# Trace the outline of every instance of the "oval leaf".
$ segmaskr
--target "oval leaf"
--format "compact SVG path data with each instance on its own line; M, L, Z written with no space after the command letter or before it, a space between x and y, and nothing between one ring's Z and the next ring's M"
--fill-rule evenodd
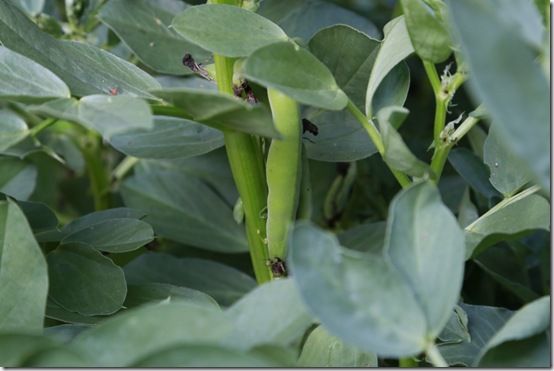
M275 42L287 40L287 36L281 28L267 19L253 12L235 6L220 4L205 4L188 8L173 19L172 27L188 41L214 53L230 57L246 57L259 48Z

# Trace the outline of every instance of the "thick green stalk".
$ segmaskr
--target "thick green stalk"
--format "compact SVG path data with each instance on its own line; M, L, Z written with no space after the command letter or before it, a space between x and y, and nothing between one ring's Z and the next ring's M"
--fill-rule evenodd
M449 367L447 363L442 356L437 348L435 344L431 343L427 348L426 351L427 356L435 368L436 367Z
M255 138L247 134L230 131L224 131L224 138L227 155L234 180L243 203L247 236L253 268L258 283L268 282L272 277L267 263L269 258L265 242L266 236L266 230L265 221L262 216L266 203L267 194L265 184L264 168L262 152ZM219 55L214 55L218 89L222 92L233 95L233 60Z
M296 215L301 175L301 143L302 128L298 103L286 95L271 88L267 88L268 96L275 125L283 138L272 140L267 157L266 175L268 188L268 205L267 232L268 248L270 258L279 258L284 260L286 251L289 229Z
M370 120L355 106L353 102L349 100L347 107L349 111L356 119L362 126L368 134L378 152L383 156L384 154L384 145L381 136L379 132L371 120ZM400 185L404 188L408 187L411 183L410 179L403 173L389 167L390 170Z
M105 165L102 160L102 138L96 133L88 130L83 139L79 144L85 162L87 173L89 178L91 190L94 201L95 210L104 210L110 207L109 191L110 183L109 173L106 169Z
M405 357L407 358L400 358L399 361L399 367L404 368L411 368L418 367L418 363L417 362L414 358L410 357Z

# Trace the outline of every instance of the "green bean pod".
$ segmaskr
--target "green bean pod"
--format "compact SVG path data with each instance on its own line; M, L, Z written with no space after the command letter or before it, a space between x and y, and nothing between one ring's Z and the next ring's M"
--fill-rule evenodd
M275 125L282 136L282 140L273 140L270 145L267 158L266 173L268 189L267 216L267 237L269 257L284 259L286 252L286 248L289 230L296 214L298 204L299 188L301 176L301 167L302 155L301 146L302 126L300 120L299 108L297 102L285 95L269 87L268 96Z

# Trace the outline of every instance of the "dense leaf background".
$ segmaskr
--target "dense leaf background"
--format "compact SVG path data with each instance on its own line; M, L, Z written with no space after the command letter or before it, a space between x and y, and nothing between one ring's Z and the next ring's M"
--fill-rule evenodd
M437 365L437 357L452 367L550 367L550 22L550 6L547 0L252 0L207 1L191 0L5 0L0 1L0 366L49 367L382 367ZM274 122L267 92L271 88L297 101L301 117L311 124L302 131L299 197L286 195L299 210L288 240L287 276L258 285L252 266L243 203L228 157L229 133L242 133L259 151L263 173L270 143L284 139ZM231 78L239 91L234 97L217 90L214 54L234 62ZM436 134L436 119L442 101L446 128ZM445 147L444 170L436 171L435 155ZM411 183L403 188L397 181L399 172ZM372 127L383 143L370 140ZM265 221L267 209L257 215Z

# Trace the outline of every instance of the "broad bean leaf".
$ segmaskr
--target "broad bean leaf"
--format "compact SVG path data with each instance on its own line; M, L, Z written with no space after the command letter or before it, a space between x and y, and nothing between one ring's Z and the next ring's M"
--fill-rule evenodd
M468 323L468 318L467 314L461 306L456 305L453 310L446 325L438 336L438 340L439 340L441 344L445 344L458 343L466 341L468 342L471 341L471 336L469 332Z
M454 365L473 366L480 352L491 337L500 329L513 313L508 309L486 306L473 305L463 303L459 305L467 315L468 321L469 338L457 343L446 343L438 345L439 350L449 365Z
M140 129L112 136L110 142L113 147L127 155L139 158L166 159L194 157L206 153L224 145L223 134L219 131L189 120L170 117L158 116L154 116L154 127L150 130Z
M549 81L537 59L536 48L529 43L519 27L514 27L514 19L518 20L517 25L524 25L534 19L529 12L521 12L521 7L508 2L495 0L483 2L478 0L460 1L449 0L447 3L454 33L461 46L461 52L470 69L470 85L472 94L482 102L496 125L500 125L499 139L519 157L529 168L540 185L545 189L549 189L550 179L550 157L546 154L550 152L549 104ZM525 3L531 12L536 11L529 0L515 3ZM487 55L493 50L495 57L493 62Z
M58 347L60 344L57 342L44 336L30 334L16 333L4 333L0 335L0 363L5 367L21 367L29 357L38 352Z
M311 225L302 223L296 226L291 239L289 260L292 273L307 307L330 333L342 339L349 344L357 346L360 350L374 352L380 355L399 356L418 353L423 349L426 327L424 314L420 308L414 295L393 267L379 256L341 248L333 234L322 231ZM386 296L380 296L380 301L370 300L384 291L388 292Z
M60 368L79 367L92 367L95 363L88 357L86 357L79 353L62 346L58 346L50 349L41 350L29 357L21 366L28 367Z
M54 229L58 226L59 222L54 212L45 204L41 202L21 201L16 202L24 214L35 236L44 231L48 231Z
M80 333L85 330L89 328L90 326L82 324L63 324L47 327L44 330L44 335L52 339L65 343L69 342L71 340Z
M20 200L27 200L33 192L35 188L37 176L37 168L30 162L12 157L0 156L0 192Z
M229 57L244 57L249 55L257 49L275 42L284 41L288 38L284 31L278 26L269 20L253 12L235 6L220 4L206 4L198 6L189 7L175 17L172 24L173 28L188 41L211 52Z
M162 73L178 75L190 74L192 72L182 64L183 56L187 53L192 55L197 62L203 62L209 58L209 53L195 45L186 41L170 27L173 17L187 7L184 2L173 0L112 0L105 4L99 12L99 19L114 31L123 42L137 55L144 64L158 72Z
M354 250L371 252L376 253L382 253L385 235L386 226L386 222L368 222L355 226L336 235L341 245Z
M219 308L219 306L215 300L208 295L200 291L185 287L177 286L165 283L155 283L132 284L128 286L128 290L124 305L127 308L136 307L149 302L172 301L184 301L202 306Z
M258 13L276 23L292 38L298 38L302 41L307 42L317 32L325 28L340 24L347 25L360 31L371 37L380 37L379 32L375 25L366 18L330 2L319 0L265 0L261 2Z
M81 325L93 325L109 317L110 316L93 316L83 315L76 312L72 312L65 309L55 302L51 298L47 301L46 312L46 318L53 319L62 322L70 324Z
M143 100L132 97L126 96L90 95L79 100L73 99L61 99L55 100L39 105L31 106L29 110L35 113L46 115L60 119L78 123L90 129L100 133L107 140L117 134L123 133L138 129L151 129L153 125L153 120L151 111L149 105Z
M214 343L230 332L231 326L221 311L204 306L182 302L159 303L144 305L117 315L79 334L70 344L70 348L89 356L94 359L97 366L114 367L122 367L131 365L148 355L174 345L203 343L207 344Z
M531 180L531 175L527 167L521 161L519 157L515 156L511 149L507 148L500 138L502 127L496 123L490 126L489 132L484 144L484 161L488 166L490 170L490 182L496 189L506 197L510 197Z
M378 367L378 362L376 354L361 351L355 347L346 344L340 339L328 333L323 326L318 326L308 336L304 344L299 358L297 362L297 367Z
M510 236L516 236L524 232L537 229L549 230L550 226L549 209L550 209L549 202L542 197L533 193L533 187L500 202L472 223L465 228L466 253L466 257L476 256L489 246Z
M156 170L141 174L137 174L125 181L120 188L125 204L147 214L145 221L152 225L157 235L193 246L214 251L232 253L243 252L248 250L244 228L233 220L231 207L207 184L194 175L181 172L177 173L166 170Z
M367 116L371 118L376 113L374 105L374 98L379 87L383 81L393 68L414 52L406 27L406 24L403 16L391 20L385 27L385 36L382 42L378 53L375 59L374 65L368 82L365 100L365 111Z
M184 88L165 88L167 89L151 91L153 94L165 100L175 106L168 109L174 111L176 115L190 118L195 121L215 128L221 130L234 130L267 137L279 137L279 134L275 128L269 111L264 105L260 104L252 105L230 95L204 89Z
M391 205L386 233L384 255L380 256L340 248L335 237L306 224L301 224L295 229L291 241L292 246L290 259L293 276L308 307L331 333L364 350L395 357L413 355L425 349L427 341L435 338L446 324L459 295L463 276L463 235L453 215L441 202L438 190L427 181L414 185L397 196ZM428 235L429 227L438 223L443 227L436 237ZM369 300L383 290L388 293L378 301ZM434 264L431 256L440 255L441 265Z
M518 297L522 302L526 303L537 299L539 295L531 289L527 269L523 258L519 257L517 252L504 244L495 246L491 246L474 259L475 263L501 285Z
M0 152L2 152L26 138L29 133L29 130L24 120L14 113L10 111L6 110L0 110Z
M150 253L141 255L126 265L124 269L127 280L130 284L163 283L202 291L214 298L218 303L224 306L228 306L256 287L256 283L254 279L244 273L239 271L234 268L212 261L194 258L179 258L165 254Z
M233 348L248 349L265 344L287 346L300 338L313 322L303 303L292 279L281 279L264 284L250 292L226 310L226 314L233 324L233 330L224 342ZM275 305L276 300L280 301L280 305Z
M471 188L478 192L490 200L491 199L500 198L501 196L497 190L492 185L489 180L490 176L490 172L486 165L472 152L466 148L454 148L449 154L448 159L450 163Z
M110 259L88 245L81 243L68 243L60 246L47 255L50 284L49 296L64 309L87 316L112 314L122 307L127 291L125 277L122 269L113 263Z
M225 368L228 367L248 368L253 367L257 368L266 367L290 367L293 363L293 356L291 352L281 348L265 347L251 350L247 352L214 345L196 345L190 344L170 347L145 357L134 364L134 367L217 367Z
M382 108L377 114L377 118L384 147L385 150L383 156L384 161L392 168L415 177L422 178L431 172L428 164L418 159L411 151L405 143L396 129L409 113L407 109L400 107L391 106L391 107Z
M46 0L10 0L10 1L19 7L28 14L32 16L36 16L37 14L41 13L44 7L45 3Z
M137 219L127 218L115 218L102 221L79 230L64 236L62 243L81 243L90 245L94 248L101 251L115 253L120 253L135 250L153 240L154 236L152 228L149 224Z
M422 182L413 186L395 197L390 207L385 240L385 251L390 257L392 263L402 275L414 293L426 319L428 336L433 338L438 335L448 320L451 311L458 299L462 284L464 265L464 235L454 216L442 202L438 190L428 182ZM442 226L440 228L432 227L438 225ZM440 265L435 264L440 261Z
M444 62L452 53L451 49L452 43L445 19L445 14L444 3L440 0L402 0L401 2L406 24L411 41L416 52L423 60L428 61L435 64Z
M30 59L7 48L2 46L0 49L0 99L27 102L44 101L57 98L68 98L70 95L69 89L63 81L53 73L39 64Z
M132 64L123 60L108 52L88 44L72 41L66 41L58 40L43 32L18 8L9 1L1 1L0 6L0 41L6 47L35 61L55 74L65 82L73 95L82 96L97 94L106 94L115 89L120 93L147 97L151 97L147 90L159 88L157 81L145 72Z
M77 144L70 135L62 132L44 131L39 134L39 139L43 146L47 148L47 151L52 150L55 154L67 168L74 172L76 176L83 175L86 169L84 157Z
M368 80L381 43L350 27L343 25L336 25L319 31L310 41L309 46L311 52L328 67L333 74L339 86L356 106L363 110ZM360 123L347 111L333 112L310 108L305 110L304 115L318 126L319 132L317 136L311 136L305 142L309 158L321 161L346 162L359 160L367 157L377 152ZM376 91L374 102L374 109L391 105L403 105L407 95L410 78L408 69L403 62L392 69Z
M7 201L0 201L0 298L0 332L40 333L42 331L48 288L48 277L46 261L39 246L34 238L30 227L23 213L14 201L8 199ZM0 362L4 366L8 362ZM5 348L1 345L0 350Z
M516 312L488 342L482 350L477 363L480 367L548 367L550 363L550 343L549 336L545 333L550 327L550 296L545 296L528 304Z
M275 89L289 96L300 103L330 110L340 110L344 108L349 100L337 84L332 74L326 66L310 53L291 42L279 42L258 49L250 55L242 67L241 72L247 79L266 87Z

